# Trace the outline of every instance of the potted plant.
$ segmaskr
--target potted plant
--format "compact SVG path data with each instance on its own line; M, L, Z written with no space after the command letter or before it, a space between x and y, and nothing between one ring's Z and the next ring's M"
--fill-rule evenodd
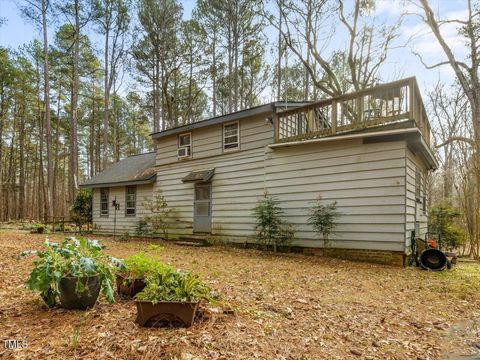
M86 309L94 306L96 302L101 288L109 303L114 302L113 285L116 268L122 265L120 261L103 253L103 247L98 241L72 237L66 239L61 243L50 242L47 238L44 244L44 250L29 250L21 253L20 258L29 254L34 254L38 257L34 260L34 267L26 284L29 289L39 291L42 298L49 307L56 306L58 299L62 307L69 309Z
M116 278L117 284L117 290L119 294L125 297L132 298L139 292L145 288L145 278L156 270L163 266L163 264L154 258L147 256L144 252L140 252L129 257L123 260L124 268L122 271L117 272Z
M189 273L178 271L169 266L164 266L146 278L146 287L136 295L137 316L136 321L139 325L152 327L161 326L165 324L185 326L188 327L193 324L196 312L201 299L209 299L210 289L195 276Z

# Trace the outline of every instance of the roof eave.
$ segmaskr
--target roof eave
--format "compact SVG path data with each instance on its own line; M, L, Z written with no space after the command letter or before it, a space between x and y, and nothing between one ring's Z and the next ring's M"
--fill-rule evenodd
M153 183L156 181L157 174L153 174L152 176L146 179L135 180L118 182L98 183L93 183L89 184L89 183L79 185L80 188L96 188L113 187L117 187L135 185L141 185Z

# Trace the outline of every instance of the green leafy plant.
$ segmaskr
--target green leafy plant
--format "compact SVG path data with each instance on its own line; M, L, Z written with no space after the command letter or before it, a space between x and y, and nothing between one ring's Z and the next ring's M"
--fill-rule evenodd
M86 224L90 224L92 220L92 191L89 189L80 189L75 197L73 204L71 208L71 218L78 228L80 233L82 232L82 227Z
M466 231L461 225L461 213L448 202L443 202L438 204L431 209L429 215L429 232L439 234L443 246L449 249L453 249L465 245L468 236Z
M123 276L133 279L139 279L147 277L148 275L161 270L165 265L158 260L152 257L147 255L143 252L141 252L128 257L123 260L124 265L124 269L122 272Z
M277 203L277 199L266 194L259 200L253 210L253 213L256 218L256 224L255 229L257 242L267 248L272 246L275 253L279 246L290 246L294 239L295 232L293 226L282 219L284 212Z
M204 299L209 300L210 288L198 279L198 277L186 272L179 271L169 266L165 266L160 269L146 278L146 288L136 295L136 300L151 302L154 304L165 301L168 302L195 302Z
M45 225L44 225L40 223L36 223L31 226L30 232L33 233L43 234L46 228Z
M90 240L83 238L77 238L71 237L66 239L61 243L51 242L46 238L42 250L28 250L21 253L18 257L22 257L32 254L37 256L34 262L34 267L26 283L27 286L30 290L39 291L41 296L48 306L55 306L59 292L59 286L60 280L64 277L75 277L79 279L86 279L91 276L98 276L101 282L102 290L107 299L110 303L114 302L113 284L115 272L118 267L123 268L123 263L119 260L103 253L104 247L96 240ZM77 280L76 291L79 295L88 291L87 284Z
M144 236L149 234L148 224L144 219L143 221L142 219L138 221L135 230L135 235L139 237Z
M308 219L308 223L313 227L315 231L323 237L324 243L324 248L327 248L331 246L330 236L334 231L337 225L337 220L341 215L341 213L337 211L337 203L336 201L329 203L324 204L320 195L310 210L310 216Z
M147 223L154 233L158 233L161 232L164 238L168 240L168 230L169 222L171 214L174 210L174 208L168 206L168 204L161 190L156 190L152 199L147 199L144 203L145 208L148 210L148 215L143 216L143 220Z

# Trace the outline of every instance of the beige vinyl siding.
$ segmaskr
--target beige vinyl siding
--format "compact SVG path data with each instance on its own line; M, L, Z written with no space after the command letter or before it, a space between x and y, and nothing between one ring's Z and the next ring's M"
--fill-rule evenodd
M223 124L191 130L192 138L192 155L191 159L178 160L177 155L177 134L169 136L156 140L157 156L157 165L159 166L173 163L186 162L214 156L223 155ZM261 148L271 143L273 139L273 126L267 121L265 115L239 120L240 130L240 151L246 151Z
M361 140L352 140L325 144L309 144L280 148L268 151L266 165L266 181L268 192L278 198L286 213L285 219L294 224L296 229L297 245L312 247L323 247L323 242L308 224L309 210L317 196L321 195L324 201L338 201L338 210L342 213L331 246L336 248L369 249L403 251L405 242L405 156L406 146L405 141L363 144Z
M112 202L116 195L117 200L120 204L120 210L117 211L116 216L116 231L119 233L123 233L128 232L133 235L138 222L146 214L145 203L144 205L146 199L151 199L153 192L153 184L147 184L143 185L137 185L136 202L136 216L125 216L125 197L126 193L125 186L109 188L109 213L108 217L100 216L100 189L98 188L93 189L93 206L92 211L94 231L99 232L113 232L114 218L114 209L112 206Z
M192 171L215 168L215 173L212 183L212 232L227 235L233 239L240 237L247 237L253 235L254 219L251 215L251 209L254 205L257 197L264 193L264 147L257 149L227 153L214 157L177 163L159 167L157 178L157 187L161 189L168 204L174 208L169 232L172 237L178 237L184 235L189 235L193 233L193 211L194 183L184 183L180 180Z
M422 185L420 191L421 198L423 202L424 190L423 183L426 181L427 171L421 161L411 150L407 148L406 157L406 195L405 199L406 203L406 250L409 251L411 244L411 231L415 230L415 223L419 222L419 233L416 233L416 237L424 238L428 230L428 215L423 213L423 203L417 202L415 196L415 174L417 170L421 173Z

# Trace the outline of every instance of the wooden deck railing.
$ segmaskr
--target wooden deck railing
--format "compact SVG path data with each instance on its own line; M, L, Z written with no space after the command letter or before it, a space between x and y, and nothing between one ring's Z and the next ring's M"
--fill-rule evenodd
M426 142L430 145L430 126L416 80L412 77L390 83L384 84L360 91L320 101L304 106L281 111L276 114L275 135L276 142L286 142L325 137L348 131L364 129L409 120L415 120L415 124L421 131Z

